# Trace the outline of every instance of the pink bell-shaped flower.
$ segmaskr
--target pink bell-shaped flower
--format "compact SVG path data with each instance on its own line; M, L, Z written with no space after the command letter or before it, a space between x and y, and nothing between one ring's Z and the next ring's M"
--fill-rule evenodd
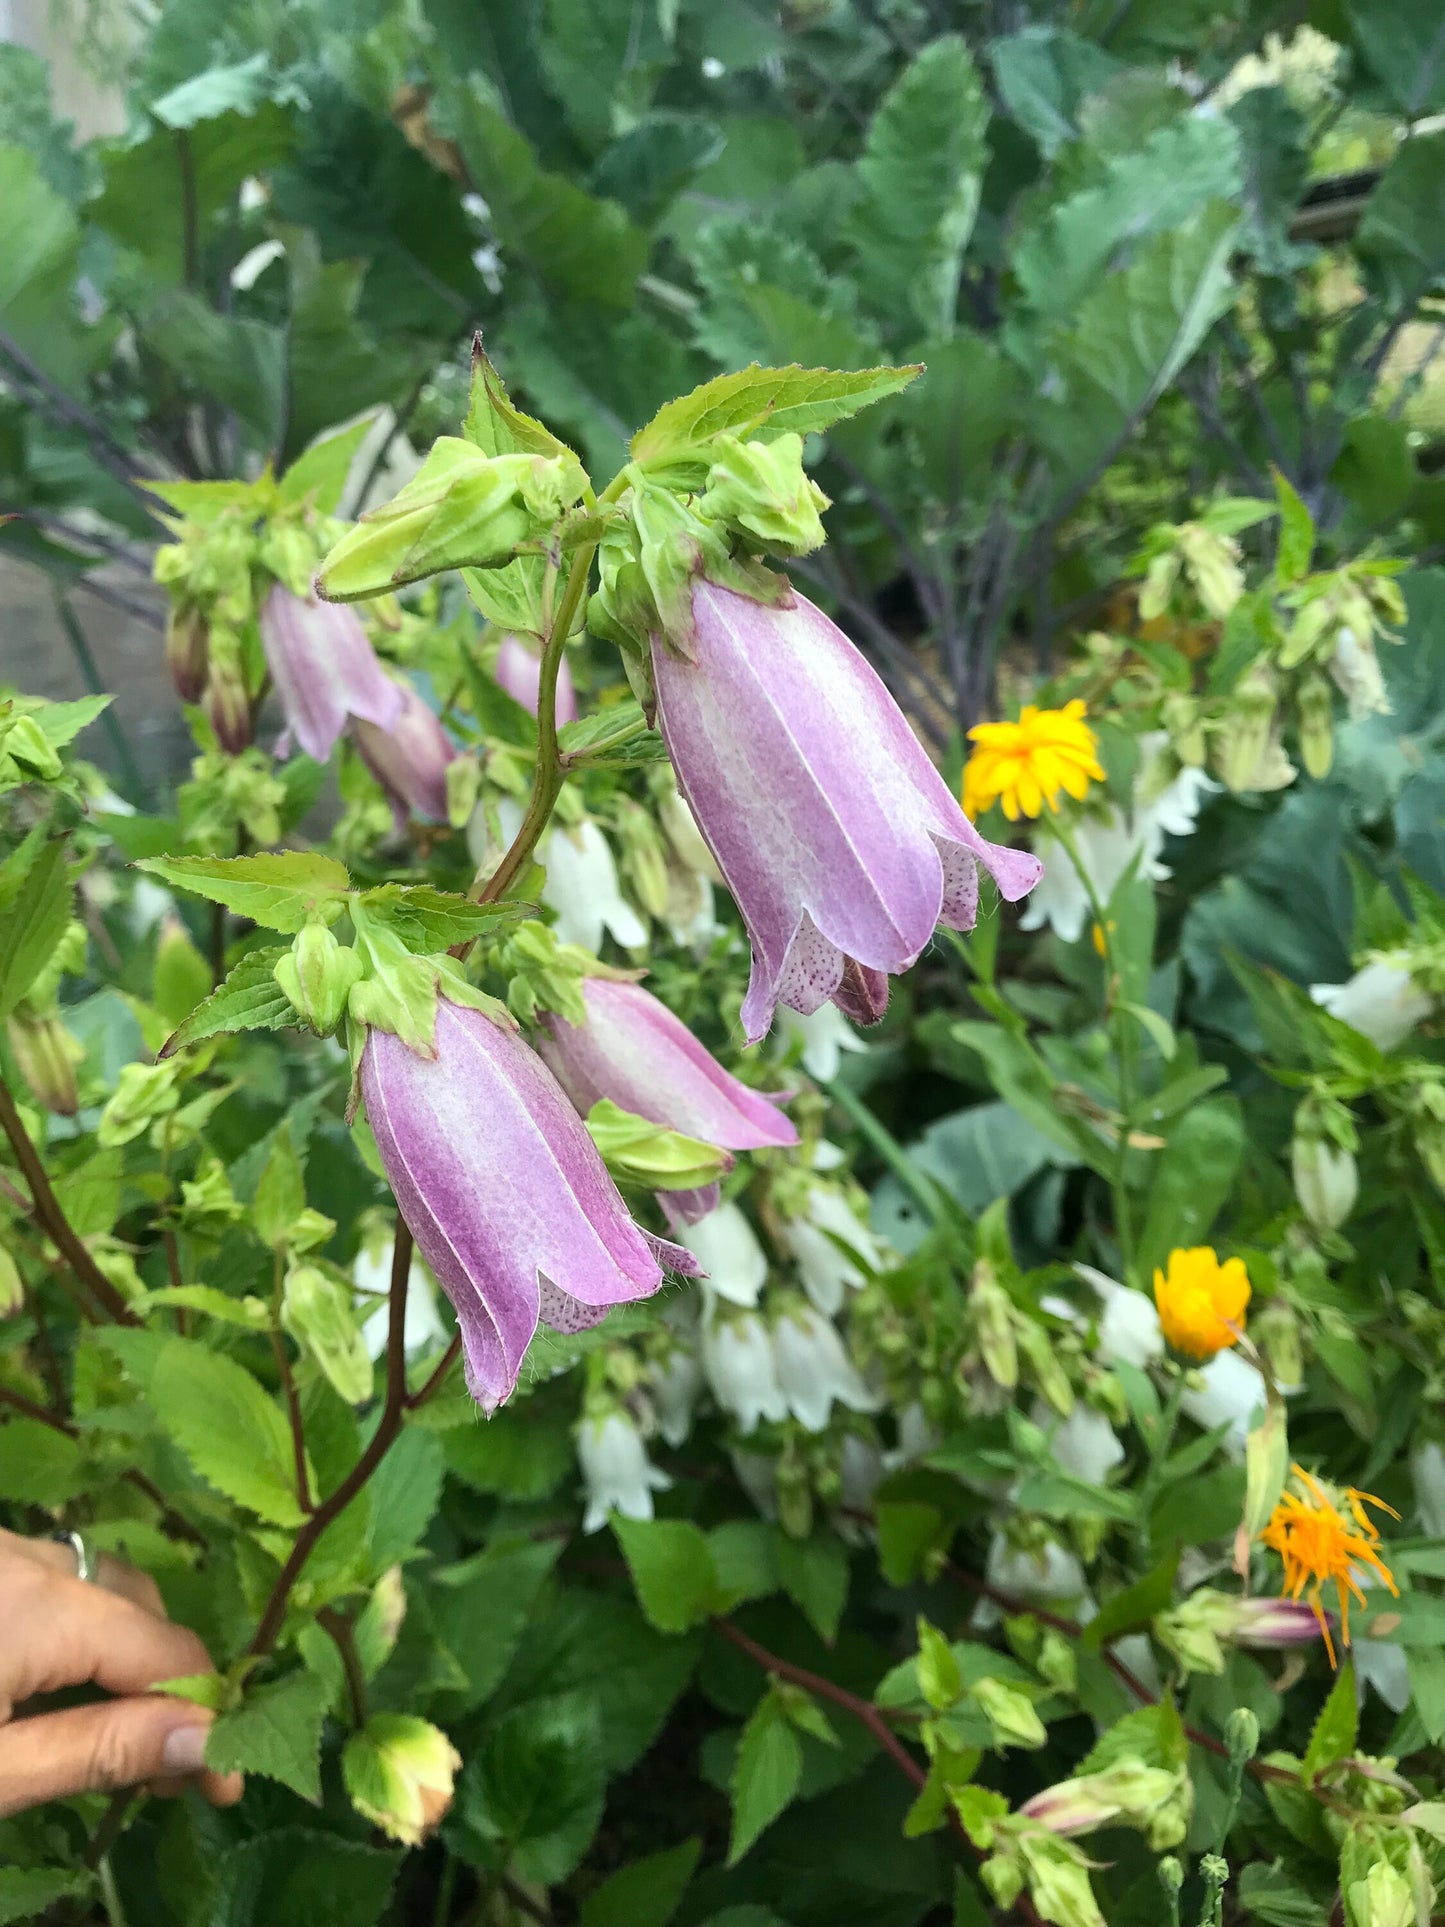
M437 1004L434 1058L423 1057L387 1030L369 1030L361 1060L361 1090L386 1175L418 1246L456 1310L462 1331L468 1389L486 1412L493 1412L511 1393L539 1321L565 1332L597 1324L612 1305L651 1296L663 1281L663 1267L692 1275L698 1267L689 1253L641 1231L632 1221L581 1119L540 1058L509 1028L444 998Z
M438 823L448 820L446 771L457 754L433 711L410 685L399 690L403 705L396 719L385 729L366 719L355 723L355 744L369 770L387 793L400 824L409 813Z
M796 1145L796 1128L779 1109L780 1099L753 1090L724 1070L668 1007L635 982L586 977L580 987L587 1010L587 1024L577 1027L553 1012L537 1048L583 1116L602 1098L650 1122L730 1151ZM682 1217L691 1223L717 1205L719 1188L714 1184L700 1191L669 1193Z
M262 646L290 735L306 754L325 763L350 718L360 719L382 730L394 729L401 719L405 701L404 691L386 675L353 608L309 598L303 600L277 582L270 590L260 614Z
M754 967L741 1018L750 1043L767 1033L778 1003L810 1015L830 1000L858 1023L877 1022L886 1007L889 976L912 966L940 923L966 931L976 922L980 862L1010 902L1027 894L1042 872L1036 857L987 843L968 821L875 672L838 627L800 594L783 604L766 604L698 577L690 595L695 640L691 659L656 638L651 651L658 721L683 793L741 911L752 942Z
M493 667L495 680L513 699L535 716L539 712L540 658L533 648L518 635L509 634L503 637ZM578 719L578 707L570 669L564 652L559 665L555 696L555 716L558 727Z

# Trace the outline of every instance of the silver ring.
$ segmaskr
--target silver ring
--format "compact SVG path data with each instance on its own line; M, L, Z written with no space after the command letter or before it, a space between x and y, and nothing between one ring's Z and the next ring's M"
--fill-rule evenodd
M94 1576L89 1550L81 1534L73 1530L57 1529L50 1534L51 1539L58 1543L69 1545L75 1553L76 1561L76 1578L83 1582L90 1582Z

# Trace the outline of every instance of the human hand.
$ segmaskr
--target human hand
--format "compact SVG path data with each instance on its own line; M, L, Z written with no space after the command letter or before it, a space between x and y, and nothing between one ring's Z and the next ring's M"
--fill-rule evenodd
M0 1531L0 1817L76 1793L148 1784L153 1792L172 1795L194 1784L216 1805L232 1805L242 1794L241 1776L204 1770L203 1751L212 1713L191 1703L147 1692L157 1681L211 1670L211 1660L197 1635L170 1622L151 1578L106 1556L91 1581L76 1578L74 1550L60 1542L27 1539ZM116 1697L92 1704L13 1717L31 1699L90 1682Z

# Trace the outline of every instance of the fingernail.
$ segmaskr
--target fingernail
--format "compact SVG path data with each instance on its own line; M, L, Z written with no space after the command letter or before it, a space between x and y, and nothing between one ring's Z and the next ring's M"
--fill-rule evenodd
M163 1748L162 1761L167 1772L177 1776L192 1774L204 1768L204 1757L208 1728L201 1726L183 1726L175 1729L167 1736Z

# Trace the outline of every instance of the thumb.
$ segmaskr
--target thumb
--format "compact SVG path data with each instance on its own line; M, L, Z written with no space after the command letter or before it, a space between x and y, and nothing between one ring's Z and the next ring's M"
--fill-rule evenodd
M158 1781L198 1780L201 1791L217 1805L230 1805L241 1796L241 1776L205 1771L202 1755L213 1714L190 1703L159 1696L139 1696L105 1701L19 1720L0 1729L0 1816L91 1790L111 1790Z

